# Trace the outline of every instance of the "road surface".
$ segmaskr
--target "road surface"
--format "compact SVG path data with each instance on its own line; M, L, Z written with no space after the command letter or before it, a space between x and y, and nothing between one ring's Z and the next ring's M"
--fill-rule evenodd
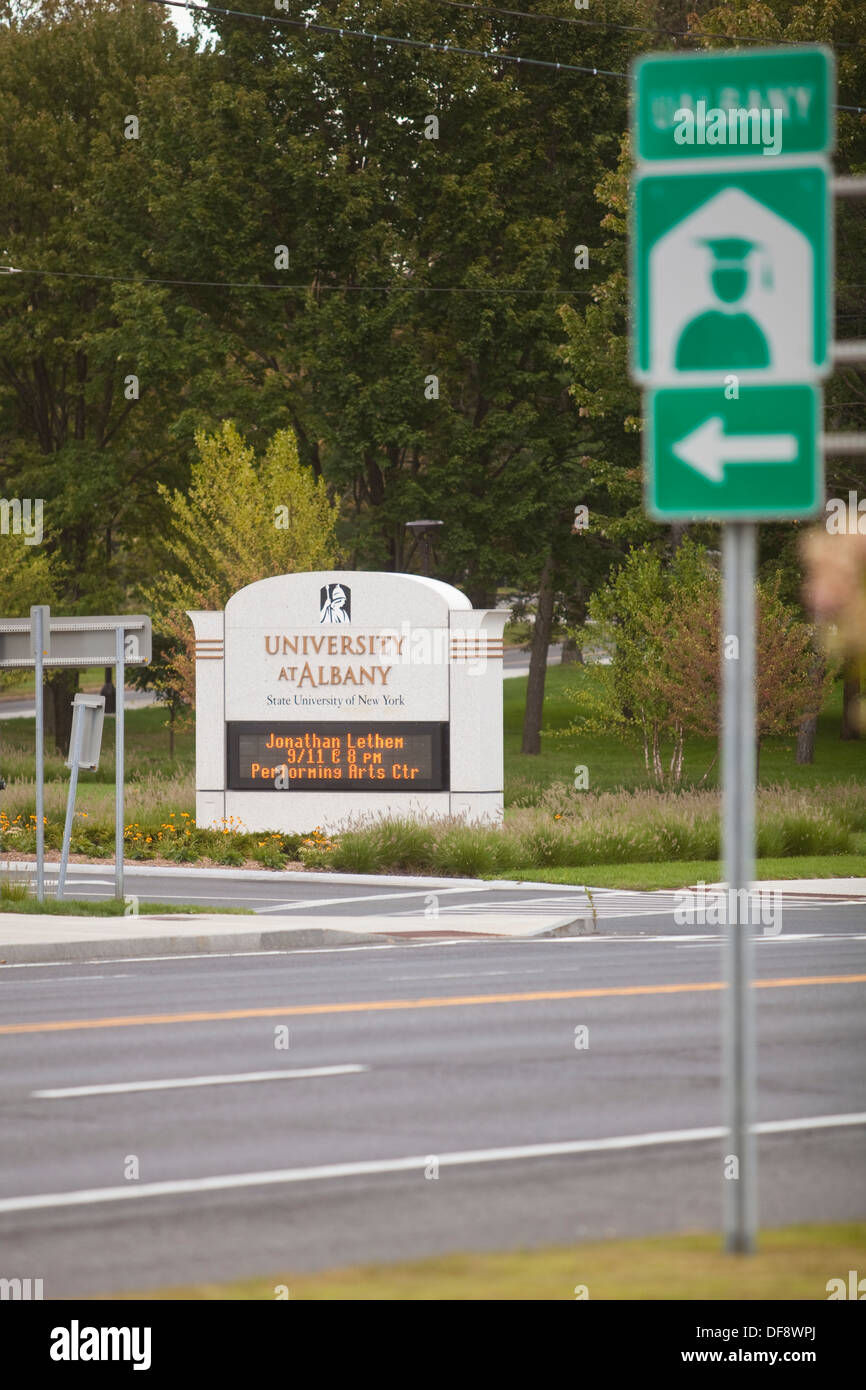
M720 1124L720 945L714 932L684 931L671 940L655 918L643 923L653 934L553 940L398 944L244 956L5 968L0 974L0 1036L5 1062L0 1083L0 1275L44 1278L46 1298L223 1280L467 1250L575 1243L574 1283L580 1283L580 1240L719 1226L724 1145L714 1128ZM862 907L791 913L782 935L758 940L759 1122L773 1127L759 1139L762 1223L845 1220L866 1215L863 1150L866 1092L863 1057L866 938ZM128 1088L171 1079L172 1088ZM274 1070L303 1074L261 1080Z

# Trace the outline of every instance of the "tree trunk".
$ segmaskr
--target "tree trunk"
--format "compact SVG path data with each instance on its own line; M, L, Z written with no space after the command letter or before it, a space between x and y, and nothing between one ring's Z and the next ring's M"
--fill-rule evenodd
M657 724L653 722L652 731L652 753L653 773L657 784L660 788L664 788L664 773L661 758L659 729Z
M796 763L802 765L814 763L814 754L817 723L817 715L812 715L807 717L800 723L797 736Z
M678 788L681 783L684 757L684 731L682 725L676 724L675 729L674 747L672 752L670 764L670 773L672 785Z
M818 715L817 708L813 714L804 716L800 723L798 730L796 756L796 763L801 765L812 764L814 760L814 755ZM825 659L817 650L811 658L810 667L810 676L814 683L817 690L820 686L825 668Z
M859 739L860 735L858 720L858 705L860 693L860 676L857 662L848 660L845 665L843 672L843 704L840 736L841 740L852 740Z
M561 664L583 664L583 658L582 653L574 638L570 637L566 637L563 643L561 657Z
M169 748L170 760L174 762L175 750L175 703L172 701L169 708Z
M57 752L66 757L69 751L72 723L72 700L79 684L79 673L77 669L62 668L54 671L44 680L44 703L46 744L50 745L52 738Z
M536 755L541 752L541 731L548 648L552 629L554 601L552 554L548 553L540 579L536 615L533 632L521 752Z

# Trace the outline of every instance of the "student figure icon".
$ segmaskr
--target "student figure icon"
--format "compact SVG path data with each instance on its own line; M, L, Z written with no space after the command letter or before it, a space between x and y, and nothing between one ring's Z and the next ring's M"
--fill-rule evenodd
M707 310L687 324L677 345L676 366L679 371L768 367L770 363L769 345L761 328L750 315L732 308ZM714 259L711 275L712 290L723 305L735 305L745 295L749 282L748 257L757 244L743 237L703 239Z

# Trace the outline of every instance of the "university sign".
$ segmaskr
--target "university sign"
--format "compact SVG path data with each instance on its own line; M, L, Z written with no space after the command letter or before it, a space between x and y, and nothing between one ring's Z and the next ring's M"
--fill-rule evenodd
M254 583L230 598L224 613L190 612L195 631L196 679L197 823L206 826L238 821L251 830L305 831L317 825L333 829L357 814L437 814L497 822L502 816L502 635L505 613L473 609L463 593L439 581L401 574L346 572L279 576Z

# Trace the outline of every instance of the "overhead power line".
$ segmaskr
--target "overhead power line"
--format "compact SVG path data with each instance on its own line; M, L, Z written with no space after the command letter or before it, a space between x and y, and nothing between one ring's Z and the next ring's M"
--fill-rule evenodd
M67 271L0 265L0 276L21 274L49 277L72 278L134 284L153 284L183 287L187 286L232 289L236 288L274 292L334 292L338 293L371 292L404 292L440 294L445 293L517 295L591 295L594 291L552 287L548 288L529 289L494 286L484 287L438 286L400 282L380 285L357 285L316 283L292 284L274 284L258 282L236 282L162 278L139 276L125 276L106 273Z
M615 30L622 32L652 34L670 37L686 37L699 40L710 39L731 43L763 43L769 46L782 45L798 45L804 41L777 38L769 39L765 36L739 35L732 37L694 29L682 31L656 27L620 24L612 21L535 13L475 4L468 0L437 0L441 5L486 14L574 26ZM839 42L832 45L839 48L856 48L860 46L854 43Z
M351 29L346 26L323 25L306 19L296 19L284 16L271 16L195 3L191 0L149 0L149 2L176 8L182 8L193 13L214 14L272 25L281 25L344 38L361 38L391 46L405 47L503 62L566 73L574 72L583 75L606 76L627 80L628 74L616 71L507 54L499 50L474 50L443 41L428 41ZM837 104L836 109L862 114L866 109L859 106ZM723 37L706 35L689 35L693 37ZM443 3L457 3L457 0L443 0ZM532 17L516 11L511 13Z
M557 71L625 78L627 74L594 67L583 67L570 64L513 55L496 50L473 50L443 41L425 41L352 29L346 26L324 25L304 19L294 19L283 16L268 16L195 3L190 0L149 0L154 3L205 14L214 14L277 25L285 25L311 32L322 33L343 38L360 38L392 45L511 63L527 67L535 67Z

